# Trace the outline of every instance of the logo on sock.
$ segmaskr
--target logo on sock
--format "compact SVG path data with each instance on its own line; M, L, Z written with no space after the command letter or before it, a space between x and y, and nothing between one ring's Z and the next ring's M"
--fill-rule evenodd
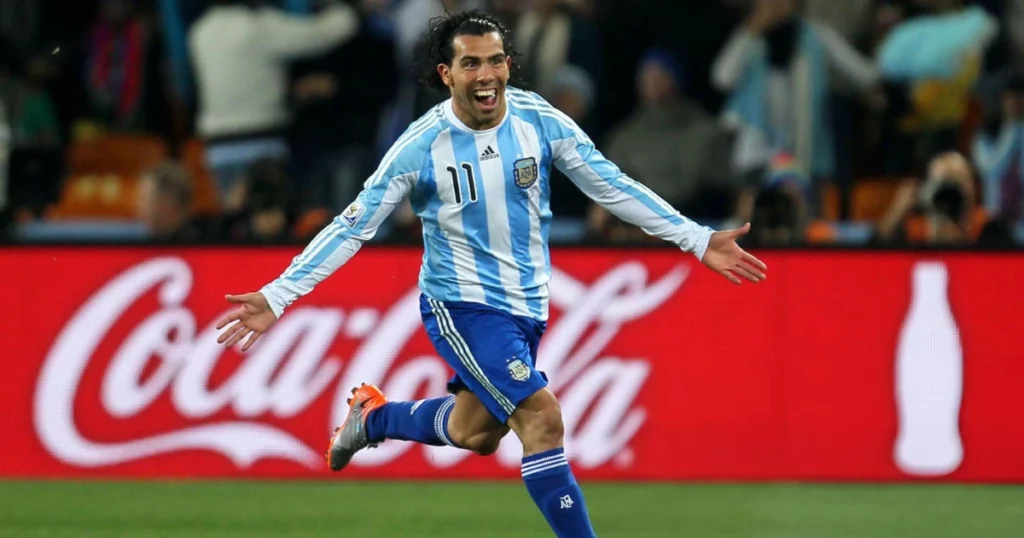
M517 381L525 381L531 376L531 372L528 366L521 360L517 359L513 359L508 365L508 370L512 378Z
M574 501L572 499L570 495L565 495L560 498L560 509L570 509L574 505Z
M426 400L418 400L412 407L410 411L410 415L413 415L416 411Z

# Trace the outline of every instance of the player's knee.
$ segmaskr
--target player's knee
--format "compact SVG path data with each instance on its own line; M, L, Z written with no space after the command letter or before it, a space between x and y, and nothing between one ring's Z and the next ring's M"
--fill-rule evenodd
M533 451L542 451L562 446L564 434L564 425L560 408L556 402L539 409L531 411L525 417L522 434L524 447L528 447Z

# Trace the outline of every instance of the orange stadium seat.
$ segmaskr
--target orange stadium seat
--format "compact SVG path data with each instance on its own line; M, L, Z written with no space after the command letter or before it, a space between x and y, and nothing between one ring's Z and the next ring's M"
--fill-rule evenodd
M805 231L805 240L810 244L832 244L836 243L838 235L834 225L830 222L823 220L815 220L810 223Z
M309 239L316 235L319 231L329 223L333 217L328 210L321 208L317 208L309 210L302 214L294 225L292 232L295 237L302 239Z
M192 212L197 215L216 215L219 211L218 191L214 180L206 165L205 156L205 147L201 140L192 139L184 144L182 151L182 160L183 164L193 177L194 187Z
M879 178L865 178L857 180L854 185L851 194L850 219L856 221L875 221L882 217L889 207L900 185L900 179L895 177L881 177Z
M71 175L65 182L60 202L48 211L47 217L51 219L101 219L130 220L136 218L138 201L138 175L98 174Z
M68 153L69 175L65 181L61 198L58 203L48 211L47 216L53 219L106 219L127 220L134 219L137 214L138 186L139 176L168 158L168 149L160 138L149 136L116 135L74 142Z
M100 138L75 142L69 151L68 166L72 174L101 173L114 173L124 175L137 175L158 164L168 157L167 145L159 137L140 135L116 135Z
M822 187L821 196L821 219L828 221L839 221L841 213L841 196L839 188L834 183L827 183Z

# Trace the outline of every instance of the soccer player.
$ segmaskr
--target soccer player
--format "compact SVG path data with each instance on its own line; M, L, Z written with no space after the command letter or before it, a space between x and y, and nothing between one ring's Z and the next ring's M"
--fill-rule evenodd
M326 456L331 470L342 470L357 452L390 438L457 447L483 455L492 455L511 428L523 445L521 475L534 502L558 537L594 537L583 495L563 452L563 424L559 405L534 361L548 315L548 282L551 274L547 238L551 219L548 178L553 165L560 169L587 195L619 217L696 255L703 264L739 285L741 277L756 282L764 279L766 266L735 243L750 228L716 232L684 218L659 197L608 162L574 122L533 93L507 86L515 67L508 33L498 19L476 10L435 18L425 34L426 83L452 95L411 125L389 151L356 200L327 226L278 278L255 293L226 298L241 307L218 322L219 342L247 350L271 327L289 305L343 265L372 236L392 209L408 196L423 225L425 252L419 279L421 316L434 347L456 373L448 385L452 395L414 402L389 402L377 387L365 384L353 390L348 417L332 436Z

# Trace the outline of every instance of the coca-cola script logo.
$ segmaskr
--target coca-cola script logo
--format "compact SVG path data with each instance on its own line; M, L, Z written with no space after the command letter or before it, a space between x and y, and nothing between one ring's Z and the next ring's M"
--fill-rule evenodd
M402 352L421 325L416 288L381 312L372 307L329 308L295 305L270 331L226 382L208 390L210 376L225 350L216 343L215 319L202 327L186 304L194 281L191 269L183 259L162 256L129 268L93 294L65 325L49 351L40 374L34 400L34 426L43 445L56 459L80 467L108 466L177 451L200 449L221 453L241 469L265 458L282 458L312 468L323 465L319 447L311 447L280 426L260 421L259 416L296 417L327 390L334 391L330 415L324 418L326 430L344 420L348 388L364 381L378 383L393 400L410 400L423 385L440 395L449 374L442 359L434 355L408 357ZM605 356L602 352L625 324L643 317L667 301L684 284L689 271L682 265L650 284L644 264L629 261L611 269L588 285L556 269L552 277L550 305L561 313L542 341L539 356L560 401L566 424L566 442L574 463L588 469L610 462L629 465L628 445L645 421L645 411L634 404L651 370L646 358ZM128 420L147 409L160 395L167 395L186 426L135 440L103 442L88 438L75 423L74 405L86 367L104 368L96 349L129 308L149 293L155 293L161 308L140 322L120 344L103 371L99 403L113 420ZM357 456L356 466L380 466L394 461L417 445L391 441ZM448 447L421 447L430 465L441 468L456 465L470 453ZM521 448L514 436L507 436L496 456L508 468L520 466ZM341 333L359 339L359 345L347 360L330 355L330 347ZM228 408L235 419L214 421L211 416ZM143 378L143 369L155 358L157 369Z

